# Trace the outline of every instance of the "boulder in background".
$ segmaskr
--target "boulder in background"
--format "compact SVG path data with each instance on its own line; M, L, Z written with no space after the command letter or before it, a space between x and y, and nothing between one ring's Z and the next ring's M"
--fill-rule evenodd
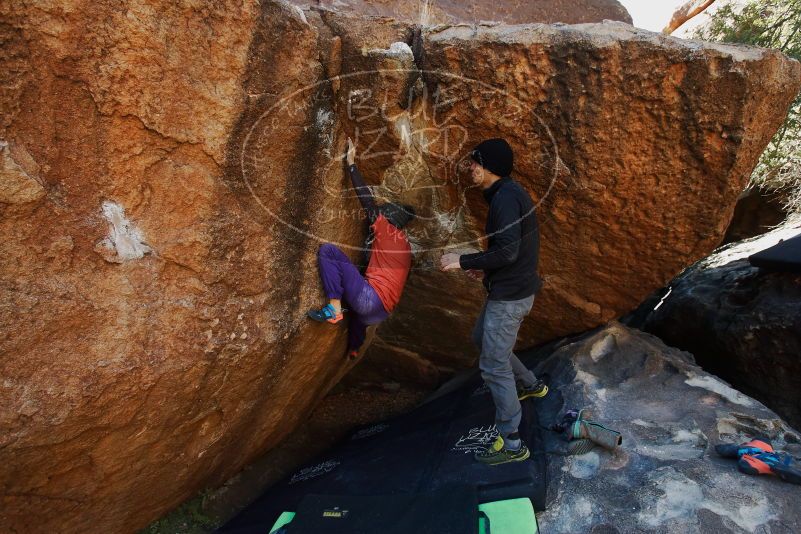
M765 403L796 427L801 427L801 274L765 271L751 265L747 257L801 232L801 226L789 224L759 237L728 245L692 266L670 283L670 291L658 308L649 314L644 324L645 330L661 338L668 344L692 353L704 369L726 380L739 390Z

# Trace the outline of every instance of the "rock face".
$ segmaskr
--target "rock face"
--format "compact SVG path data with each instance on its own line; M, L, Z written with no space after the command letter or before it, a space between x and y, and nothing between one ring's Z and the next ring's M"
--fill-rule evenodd
M0 202L8 204L22 204L35 201L44 196L44 189L36 177L38 169L35 163L31 159L23 147L17 157L21 162L16 161L7 142L0 140ZM27 171L25 170L26 162L29 166Z
M597 447L582 456L549 456L549 509L538 517L543 533L576 533L684 532L688 533L751 532L788 533L801 530L801 511L797 505L800 488L771 477L750 477L738 472L735 461L719 458L713 447L720 442L741 442L757 434L771 438L775 448L797 455L801 454L801 436L769 409L695 366L691 355L669 347L653 336L614 323L580 338L563 340L557 347L547 347L540 352L545 359L535 370L540 374L550 373L551 394L537 404L543 424L549 424L567 408L591 408L594 418L623 434L623 447L613 453ZM556 434L548 432L548 450L557 450L564 445Z
M757 238L730 245L692 266L670 283L671 290L660 307L650 314L645 324L646 330L660 337L668 344L692 352L701 366L732 383L736 388L762 401L797 427L801 427L801 275L790 273L768 273L750 265L746 257L801 232L801 226L788 225Z
M1 4L0 240L0 325L0 526L3 531L132 532L203 487L218 484L286 436L347 370L344 329L308 323L304 312L322 301L314 253L324 240L338 243L357 260L364 234L356 199L348 192L339 159L347 135L356 138L362 170L382 198L412 201L422 218L411 230L417 256L407 297L379 343L403 354L423 376L470 363L463 339L481 297L477 284L432 270L441 247L476 246L485 209L456 172L459 158L480 138L500 134L509 138L518 154L517 176L541 202L545 288L524 334L526 343L592 327L624 311L716 244L758 154L779 123L799 84L799 65L777 53L671 40L618 23L582 26L499 26L419 28L387 18L369 19L270 1L213 3L144 1L122 7L114 1L73 1Z
M421 0L401 2L390 0L322 0L313 1L293 0L295 4L302 6L319 6L335 10L374 16L385 16L416 23L427 24L491 21L513 24L537 22L574 24L611 20L632 23L631 17L625 8L616 0L576 0L569 2L557 0L505 0L489 2L485 0L468 0L464 1L444 0Z
M761 128L778 126L775 103L798 89L798 66L794 64L782 75L770 74L787 61L769 53L667 38L617 22L602 25L550 26L454 26L424 31L419 54L428 86L445 94L434 103L435 120L446 125L451 136L429 145L428 155L450 151L459 131L465 149L486 137L505 136L517 154L514 177L526 186L538 205L541 233L540 268L545 284L521 333L521 345L526 346L592 328L628 311L692 262L709 253L720 243L737 199L767 138ZM461 274L431 274L413 277L398 311L378 329L380 338L431 358L440 366L470 363L476 354L468 335L480 308L483 291ZM469 190L464 196L471 227L481 227L487 209L480 196ZM446 158L426 158L434 176L458 176ZM447 246L477 246L457 230ZM764 90L772 96L755 97Z
M290 432L319 397L347 370L342 357L344 332L307 325L302 314L320 298L315 272L315 244L289 237L272 219L251 209L229 183L227 148L248 105L261 98L247 93L259 73L249 60L255 34L270 33L282 44L263 60L283 70L271 83L287 89L318 77L317 32L294 9L277 3L221 2L194 8L192 3L140 2L121 9L116 2L75 2L2 4L2 123L4 192L1 198L0 377L0 530L7 532L133 532L209 483L219 483ZM288 153L272 155L283 167L271 184L279 192L293 175L288 192L294 200L320 180L322 167L308 175L290 161L303 156L304 143L318 147L318 136L288 123L281 141ZM336 228L347 239L349 228ZM276 91L266 85L255 92Z

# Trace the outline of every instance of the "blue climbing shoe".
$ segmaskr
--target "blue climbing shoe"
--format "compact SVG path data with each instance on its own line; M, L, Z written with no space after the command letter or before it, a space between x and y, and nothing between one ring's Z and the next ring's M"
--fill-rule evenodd
M327 304L318 310L311 310L306 314L313 320L320 322L327 322L333 324L338 323L343 320L343 309L338 313L331 304Z

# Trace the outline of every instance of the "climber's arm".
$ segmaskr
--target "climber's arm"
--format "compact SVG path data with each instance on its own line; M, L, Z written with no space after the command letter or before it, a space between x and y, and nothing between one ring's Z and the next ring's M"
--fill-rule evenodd
M364 181L360 173L355 164L348 165L348 171L354 188L363 208L365 209L371 221L372 221L377 217L378 213L377 207L371 191Z
M496 229L491 244L486 251L470 254L460 255L459 260L459 267L465 270L494 270L511 264L518 260L522 235L521 219L523 215L516 201L512 198L499 194L493 199L488 216L490 220L490 228Z
M371 222L377 218L378 210L370 189L364 181L355 164L355 148L350 138L347 139L348 146L346 154L346 161L349 175L355 191Z

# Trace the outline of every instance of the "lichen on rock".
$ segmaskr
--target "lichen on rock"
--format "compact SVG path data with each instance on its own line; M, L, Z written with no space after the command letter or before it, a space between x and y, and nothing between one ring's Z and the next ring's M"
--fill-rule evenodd
M119 263L129 260L142 258L146 254L152 252L150 248L144 241L141 231L130 221L126 218L124 208L113 201L104 201L102 205L102 214L109 223L109 235L97 244L96 249L108 262Z

